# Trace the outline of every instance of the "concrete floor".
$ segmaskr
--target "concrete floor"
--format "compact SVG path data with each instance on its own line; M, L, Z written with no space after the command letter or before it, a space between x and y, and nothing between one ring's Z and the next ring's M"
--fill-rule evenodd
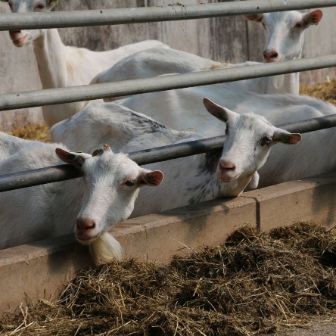
M321 319L317 319L310 322L308 326L304 328L297 328L277 333L277 336L336 336L336 320L335 318L329 322L321 321Z

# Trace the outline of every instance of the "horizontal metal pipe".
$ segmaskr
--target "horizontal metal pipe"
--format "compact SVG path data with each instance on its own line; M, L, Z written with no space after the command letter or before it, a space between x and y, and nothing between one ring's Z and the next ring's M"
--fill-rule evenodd
M196 19L212 17L247 14L266 12L283 11L295 9L306 9L318 7L328 7L335 6L335 0L269 0L265 1L255 0L253 1L237 1L198 5L177 5L161 7L135 8L110 9L62 12L39 13L5 14L0 16L0 30L36 29L45 28L56 28L86 26L109 25L177 20Z
M223 136L216 137L198 140L172 145L155 148L129 153L129 157L140 165L164 161L208 152L221 149L223 145L225 137ZM82 173L69 165L61 165L57 166L49 167L44 168L0 176L0 192L15 190L29 187L81 177ZM291 132L304 133L312 132L317 130L330 128L336 126L336 114L325 117L320 117L289 124L278 126Z
M332 67L336 66L336 55L330 55L316 58L310 58L270 64L261 64L228 68L220 70L205 71L175 75L164 76L144 79L129 80L116 82L64 88L5 94L0 96L0 110L7 110L74 102L113 97L120 97L129 95L190 87L220 83L275 75L286 73L297 72Z

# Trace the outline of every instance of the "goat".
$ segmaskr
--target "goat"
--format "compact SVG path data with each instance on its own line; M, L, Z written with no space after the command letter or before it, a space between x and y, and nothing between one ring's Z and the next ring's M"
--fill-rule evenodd
M194 140L202 138L199 134L177 131L168 128L152 119L114 103L107 103L95 102L90 104L82 111L70 119L57 124L51 129L52 137L77 150L81 148L88 151L98 146L102 143L109 143L117 151L131 152L150 148L154 146L164 146ZM164 182L161 186L159 195L139 197L139 206L136 204L134 214L139 215L165 210L212 199L218 197L230 197L238 195L247 188L251 189L257 187L257 182L254 176L246 176L231 183L221 183L215 173L219 158L215 153L187 157L160 163L160 167L166 172L166 177ZM213 120L217 123L222 135L226 132L223 123L209 115L208 120ZM151 169L156 169L156 164L152 164L145 167Z
M127 57L120 61L110 68L97 75L92 81L92 83L100 83L120 81L128 79L145 78L172 73L184 73L196 71L210 70L214 70L222 68L258 64L257 62L248 62L237 64L223 64L185 52L173 49L164 49L158 47L141 51ZM323 14L322 10L315 10L308 13L302 13L298 11L292 11L278 12L246 16L248 19L262 23L265 30L265 46L263 54L265 62L276 62L301 58L303 49L304 39L304 32L309 26L318 24L322 18ZM286 93L299 94L299 73L293 73L284 75L246 80L235 83L239 88L259 93Z
M106 231L112 226L129 217L133 210L135 201L142 186L159 186L163 179L163 173L159 170L152 171L140 167L123 153L113 153L110 147L106 145L92 154L70 152L66 147L55 144L47 144L36 141L26 141L0 133L0 140L1 148L12 142L11 148L17 147L15 153L5 155L1 150L0 170L2 175L27 170L36 169L65 162L74 166L83 173L83 178L58 183L54 183L18 190L0 193L1 210L0 217L0 248L7 248L16 245L38 240L67 234L72 231L72 223L75 223L75 237L82 244L89 245L97 263L107 262L116 257L121 258L121 245Z
M335 129L325 129L305 134L302 139L300 134L287 132L273 125L270 120L274 119L278 123L279 119L272 117L272 113L268 116L257 113L238 114L205 98L204 103L209 112L218 118L225 125L222 131L226 130L226 137L220 159L217 168L217 174L222 181L233 182L253 175L256 181L260 177L259 185L262 186L315 176L334 171L336 167L336 157L332 155L335 133ZM281 121L290 123L302 119L294 114L289 112ZM308 115L302 111L305 117L320 117L324 115L316 110L310 110ZM296 144L296 146L284 147L276 145L277 143Z
M27 30L11 31L10 36L14 45L18 47L22 47L28 44L33 43L39 73L43 89L56 88L89 84L95 75L110 67L125 57L141 50L158 46L164 48L167 46L159 41L149 40L124 46L114 50L98 52L82 48L64 45L57 29L41 29L37 30ZM61 120L65 119L79 111L86 105L86 102L76 102L74 103L62 104L43 107L43 115L46 122L50 126ZM41 12L51 11L55 6L58 0L0 0L8 3L13 13Z
M179 130L190 130L204 137L215 136L223 134L222 124L214 118L210 118L202 103L202 98L207 97L215 101L219 104L239 113L248 113L253 112L261 114L267 117L271 122L280 124L288 120L298 121L309 118L311 114L326 115L336 113L336 106L318 99L306 96L299 96L287 94L259 94L248 91L241 90L233 83L223 83L214 85L166 91L136 95L126 98L117 102L128 108L147 115L164 124L168 127Z

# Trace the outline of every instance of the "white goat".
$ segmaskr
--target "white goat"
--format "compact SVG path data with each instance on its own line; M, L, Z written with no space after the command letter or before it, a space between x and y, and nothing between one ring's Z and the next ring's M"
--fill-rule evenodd
M124 46L114 50L99 52L89 50L84 48L80 48L64 45L60 37L57 29L41 29L39 30L29 30L11 31L10 36L15 46L21 47L30 43L33 43L36 58L41 81L44 89L55 88L89 84L93 77L102 71L110 67L123 58L141 50L158 46L165 48L164 44L158 41L150 40L145 41ZM43 107L43 113L45 121L50 125L67 118L79 111L85 106L86 102L79 102L67 104L48 106ZM13 13L40 12L50 11L56 4L58 0L0 0L8 3Z
M238 89L233 83L226 83L215 85L174 90L132 96L119 102L125 106L138 112L143 113L153 118L171 128L179 130L189 130L205 137L222 135L223 131L222 124L216 119L210 118L202 103L202 98L207 97L232 110L239 113L248 113L253 112L266 116L272 123L279 124L292 120L295 121L307 119L312 115L326 115L336 113L336 107L318 99L306 96L299 96L287 94L279 94L275 95L269 94L259 94ZM79 144L81 139L77 139Z
M189 72L224 68L229 67L259 64L256 62L248 62L237 64L222 64L185 52L173 49L163 49L159 47L138 52L127 57L117 63L112 67L99 74L93 79L92 83L101 83L119 81L129 79L152 77L165 74L174 73L185 73ZM265 30L265 48L263 54L266 62L276 62L301 58L302 54L304 39L304 30L313 24L318 24L322 17L322 10L315 10L308 13L303 13L296 11L279 12L256 15L249 15L248 19L262 23ZM299 73L240 81L234 84L242 88L255 92L262 93L288 93L299 94Z
M133 210L135 201L140 187L144 185L158 186L163 178L163 173L142 168L123 154L114 154L108 146L94 152L92 156L88 154L69 152L65 147L54 144L46 144L35 141L26 141L0 133L0 140L1 148L10 144L12 149L16 148L15 154L5 156L1 150L0 170L1 174L9 174L21 171L55 165L63 161L76 167L82 171L84 178L67 181L7 192L0 193L1 210L0 217L0 248L6 248L11 246L56 236L64 235L72 231L72 225L75 224L75 236L80 243L91 245L93 254L98 262L107 262L113 257L121 257L121 248L118 242L106 232L111 226L129 217Z
M258 131L248 124L249 120L261 120L283 137L276 140L288 143L295 143L299 141L299 136L295 134L289 134L276 128L269 123L278 124L290 123L312 118L325 116L336 113L336 106L309 97L288 95L262 95L252 94L248 97L243 95L235 101L230 100L227 91L223 98L220 94L216 95L211 90L213 96L220 101L227 101L231 109L238 109L239 113L230 113L238 116L235 120L243 120L231 126L228 121L228 128L223 127L222 121L215 113L216 109L211 109L208 102L206 106L207 110L202 107L202 88L191 88L177 91L170 91L154 96L159 98L162 118L176 114L170 120L175 121L175 125L185 129L191 127L204 136L211 136L227 134L230 139L231 134L238 133L243 140L249 141L251 146L255 146L253 135L258 136ZM76 148L86 147L91 148L103 142L120 143L120 138L131 138L126 133L131 133L130 128L142 130L144 122L140 122L137 127L129 114L139 115L133 112L129 112L122 106L118 107L121 111L117 113L117 105L110 103L94 103L68 121L64 121L54 126L51 131L54 138ZM315 159L318 164L313 168L309 165L298 164L308 152L310 144L305 148L306 140L299 147L302 151L302 155L296 148L295 155L299 160L294 160L288 150L275 150L271 160L266 164L263 175L262 185L276 183L296 178L302 178L330 171L333 166L333 160L324 160L322 155L316 154ZM237 152L242 161L252 161L253 172L243 166L239 173L239 179L236 186L228 185L217 195L236 196L249 185L250 189L257 187L259 178L257 171L264 163L268 154L259 154L250 146L245 146L249 150L243 151L244 145ZM153 123L153 129L158 129L157 133L149 130L145 133L154 133L149 142L140 142L140 148L152 148L156 138L159 146L172 143L163 141L167 137L157 125ZM333 130L326 130L307 135L304 139L313 139L309 142L315 142L317 153L319 144L327 142L319 142L319 134L329 134L332 139ZM172 98L169 94L179 94L181 99L175 100L173 104L163 98ZM294 164L282 169L282 162L290 162L294 161L301 167L296 169ZM135 142L131 142L132 146L121 144L127 151L132 150L138 139L135 138ZM167 171L183 171L178 163L174 168L167 168ZM179 195L187 196L182 192L174 192L174 197L180 202ZM226 140L224 149L233 145L233 141ZM240 132L245 127L249 128L250 135ZM208 117L208 111L215 115L218 119ZM186 169L196 163L190 164L185 160ZM206 190L211 195L215 195L210 187ZM256 116L250 115L252 106ZM222 164L224 169L233 169ZM261 143L265 142L267 146L268 139L264 139ZM182 182L172 180L173 184ZM145 99L143 101L151 104L149 100ZM264 116L271 122L265 122ZM228 92L235 96L235 92ZM238 143L239 138L233 140ZM180 141L184 138L180 137Z
M238 114L212 102L206 99L205 104L208 110L221 121L226 123L226 138L217 170L218 174L222 181L231 182L256 174L260 169L260 185L263 186L296 179L300 179L334 171L336 167L336 156L332 154L336 138L335 128L327 129L304 134L302 140L299 134L287 133L271 124L264 116L256 114ZM288 119L284 118L281 123L289 123L302 119L294 114L287 114ZM286 147L278 146L272 147L279 142L294 144L300 143L296 146ZM309 118L322 116L323 114L317 111L305 116ZM271 112L269 119L273 116Z
M88 151L102 143L110 143L114 150L129 152L160 146L174 144L200 138L198 135L182 132L173 131L145 116L113 103L106 103L96 102L88 105L85 109L69 120L60 122L51 129L54 138L59 140L76 150L81 148ZM166 172L166 178L160 189L160 195L140 197L139 206L136 205L134 213L137 215L165 210L215 198L221 196L238 196L249 184L249 188L255 188L258 184L255 176L244 176L240 179L231 183L219 183L215 173L216 168L219 157L215 154L198 155L160 163L160 167ZM224 133L223 122L209 116L208 120L212 119L219 124L222 136ZM155 164L146 166L150 169L157 169Z

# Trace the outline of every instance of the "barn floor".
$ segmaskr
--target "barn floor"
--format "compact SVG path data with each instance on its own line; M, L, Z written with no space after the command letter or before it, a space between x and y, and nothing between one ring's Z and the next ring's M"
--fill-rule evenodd
M291 227L275 229L269 233L258 233L248 228L237 231L230 236L224 245L195 252L191 257L175 257L169 266L162 266L130 260L113 264L83 272L66 287L58 302L55 303L44 301L35 306L21 307L21 311L15 316L8 316L0 319L0 335L7 335L182 335L232 336L245 335L284 335L284 328L303 326L317 316L322 328L325 321L329 323L336 306L336 279L335 275L336 259L336 228L329 230L309 224L300 224Z

